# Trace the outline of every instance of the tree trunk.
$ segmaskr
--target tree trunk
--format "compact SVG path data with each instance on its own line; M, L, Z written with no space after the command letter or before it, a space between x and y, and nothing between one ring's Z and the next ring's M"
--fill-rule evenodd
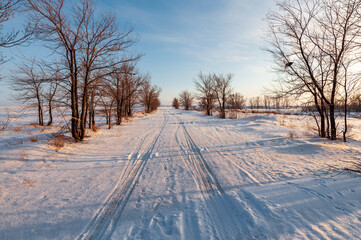
M38 117L39 125L43 126L44 122L43 124L43 111L40 103L38 103Z
M70 64L70 71L72 80L71 87L71 108L72 112L71 127L72 137L77 141L82 140L80 139L79 126L79 117L78 104L77 85L76 73L74 71L72 64Z
M106 117L106 124L109 124L109 115L106 111L105 115Z
M120 125L122 122L122 112L123 108L122 110L123 101L121 100L117 100L116 103L117 103L116 106L116 110L117 118L116 125Z
M132 116L133 115L132 111L131 102L132 101L128 100L128 116Z
M335 111L334 113L335 108L334 104L330 104L329 107L330 117L329 115L330 121L330 125L331 129L330 133L331 133L330 139L332 140L336 140L337 138L336 126L335 115Z
M110 106L108 117L108 129L112 128L111 127L111 123L112 111L112 107L113 101Z
M316 108L320 116L319 136L320 137L324 138L326 137L325 126L325 120L324 107L323 102L321 99L321 104L319 104L317 94L314 93L314 100Z
M82 104L81 108L82 108L80 120L80 124L79 129L80 129L79 133L79 140L81 141L83 140L85 136L86 126L87 114L88 106L87 101L88 103L88 94L87 84L85 81L85 84L83 92Z
M51 125L53 121L52 108L52 100L50 97L48 104L49 111L48 109L49 115L49 120L47 125L49 126Z
M92 123L93 125L92 116L92 108L90 105L88 113L88 128L91 129L92 129Z
M343 141L346 142L346 136L348 128L347 121L347 103L348 99L346 80L345 81L345 86L344 84L345 93L344 110L344 126L343 137Z
M92 119L91 118L92 124L92 129L95 125L95 111L93 107L91 114L93 116L91 117Z

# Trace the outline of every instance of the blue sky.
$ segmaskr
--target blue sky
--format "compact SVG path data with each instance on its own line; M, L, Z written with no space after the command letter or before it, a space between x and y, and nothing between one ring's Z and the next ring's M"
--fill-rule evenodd
M167 0L105 0L95 0L96 5L99 10L114 11L121 26L127 23L134 25L134 33L139 36L139 41L134 47L134 51L145 54L138 66L142 72L149 72L152 76L152 82L162 88L161 99L162 103L167 104L182 90L194 91L193 82L199 72L234 73L233 85L236 91L248 97L262 94L264 88L270 84L273 76L269 70L271 65L270 57L262 49L265 44L264 39L264 31L266 24L263 20L266 14L274 5L274 0ZM28 57L34 55L47 56L47 51L34 44L26 48L14 48L10 50L3 50L3 55L14 56L10 62L0 67L1 75L5 77L21 55ZM0 85L0 103L6 102L9 94L8 88L3 81ZM10 25L16 25L21 22L20 18L12 21Z

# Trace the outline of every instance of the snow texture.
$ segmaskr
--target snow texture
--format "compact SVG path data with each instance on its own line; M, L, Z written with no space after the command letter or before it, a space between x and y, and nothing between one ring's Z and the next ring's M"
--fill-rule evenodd
M351 119L356 140L347 143L327 141L307 134L310 119L303 116L287 116L257 113L240 114L240 119L219 119L215 117L207 117L198 112L175 110L165 107L155 113L139 118L135 118L120 126L107 130L105 126L81 143L69 144L57 151L49 143L53 132L59 128L39 128L26 124L35 119L34 114L23 115L15 119L9 128L0 134L0 239L315 239L358 239L361 234L361 176L352 172L339 172L332 170L348 166L349 162L360 161L360 143L357 138L361 129L361 120ZM35 135L39 141L30 141ZM2 108L1 113L3 118L6 111ZM21 129L14 127L21 123Z

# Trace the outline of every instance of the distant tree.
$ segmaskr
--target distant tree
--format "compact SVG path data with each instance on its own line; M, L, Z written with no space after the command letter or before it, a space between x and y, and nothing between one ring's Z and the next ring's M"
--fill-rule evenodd
M212 116L212 110L214 107L215 98L214 89L215 82L211 74L206 75L201 72L198 75L198 79L194 80L194 82L197 92L197 98L199 99L201 107L206 110L206 115L211 116Z
M269 109L271 105L271 98L269 96L265 95L263 97L263 104L265 109Z
M258 110L261 106L261 98L258 96L256 96L255 99L255 106Z
M105 114L106 122L108 124L108 128L109 130L112 126L112 116L115 99L112 94L112 88L109 84L105 84L108 82L104 82L104 84L100 87L99 92L100 90L99 98L100 104L102 107L102 112Z
M18 67L17 73L11 78L11 86L12 90L16 91L18 93L14 96L15 100L19 101L24 104L26 104L30 107L36 107L38 115L38 125L44 125L43 109L44 97L43 90L45 83L44 79L41 75L39 70L36 65L35 60L34 60L27 63L23 63L22 65Z
M234 93L230 94L228 99L228 103L227 103L230 109L243 109L245 106L246 102L246 98L242 95L239 93Z
M233 75L229 73L230 74L225 75L221 74L213 74L212 77L214 83L213 87L213 91L216 99L218 102L220 113L220 118L226 118L226 113L225 111L227 100L232 91L232 87L231 84Z
M253 109L255 108L255 99L256 98L253 97L249 98L248 103L250 108Z
M160 102L159 97L161 90L158 86L152 86L150 82L148 81L146 81L142 86L140 93L140 101L143 106L144 106L145 112L149 113L155 110L160 106Z
M174 98L172 104L172 105L175 109L179 109L179 102L177 98Z
M61 71L59 64L47 64L47 63L43 61L37 64L38 67L43 80L44 81L43 92L44 99L47 103L48 113L48 117L49 117L47 125L50 126L53 122L53 109L57 106L54 106L54 103L56 103L56 95L58 94L58 90L60 85L64 80L66 77Z
M108 87L108 90L114 99L116 111L116 124L119 125L121 124L123 116L131 115L132 108L135 101L138 97L138 94L142 86L150 77L149 75L140 75L135 68L135 64L131 64L128 62L122 64L121 68L115 68L112 74L105 81Z
M189 110L192 106L192 105L194 98L190 92L186 90L182 91L179 95L179 100L180 104L184 107L185 110Z

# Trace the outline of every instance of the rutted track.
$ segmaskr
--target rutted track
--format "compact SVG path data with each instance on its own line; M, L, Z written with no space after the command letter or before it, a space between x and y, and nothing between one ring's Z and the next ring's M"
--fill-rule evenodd
M203 157L200 150L194 142L186 128L183 121L178 117L177 118L181 124L185 137L187 148L191 153L189 155L189 159L193 166L193 169L197 172L202 184L203 189L211 195L220 195L224 192L222 188L217 179L212 172ZM186 150L182 148L181 143L179 143L180 147L181 147L183 152L186 152Z
M143 137L136 145L135 149L130 156L129 162L126 168L122 173L118 182L114 189L104 202L102 207L99 209L83 232L78 238L83 240L98 239L108 239L110 238L119 219L133 191L137 184L146 164L152 155L153 150L167 123L168 119L166 115L164 115L164 119L161 125L154 130L148 132ZM141 148L146 149L144 155L141 151Z
M242 229L242 225L246 225L247 217L245 217L245 209L240 209L231 197L225 193L215 175L212 171L201 153L201 149L196 145L181 118L177 117L177 118L180 123L185 140L184 145L178 136L178 131L176 134L176 141L180 148L184 162L194 179L204 199L206 214L212 226L210 226L210 234L214 235L213 237L221 239L241 239L244 233L238 231Z

